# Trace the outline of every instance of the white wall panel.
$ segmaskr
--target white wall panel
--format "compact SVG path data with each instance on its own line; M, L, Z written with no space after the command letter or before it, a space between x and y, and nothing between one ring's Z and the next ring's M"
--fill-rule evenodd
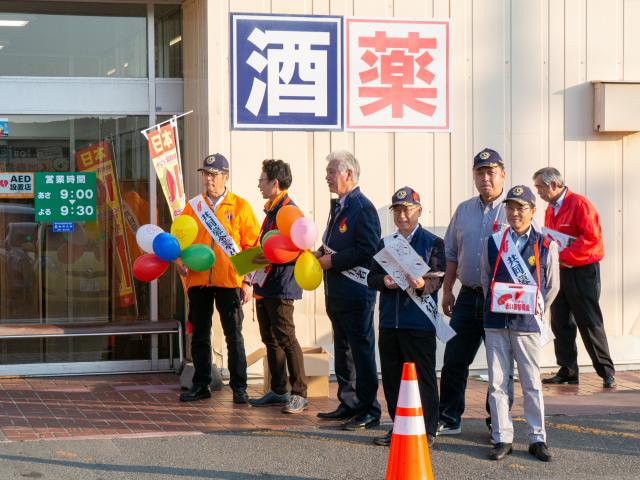
M188 150L229 153L234 168L233 190L251 200L257 212L263 203L256 188L260 160L275 156L291 163L295 175L292 195L323 231L328 214L330 197L324 180L327 152L342 148L353 151L362 164L361 187L378 208L385 233L393 229L387 209L392 191L406 184L418 189L424 200L423 224L442 235L457 204L475 193L471 173L472 156L485 145L497 149L507 161L508 185L514 182L532 185L531 173L544 165L560 168L573 191L587 194L599 210L605 234L606 257L602 265L602 304L615 361L623 363L640 363L640 348L629 334L640 335L640 257L635 247L640 231L636 218L640 203L633 193L640 181L640 135L598 134L592 131L593 95L590 80L640 80L640 55L636 52L640 36L640 0L495 0L491 1L451 0L189 0L184 10L206 2L208 29L207 55L209 83L196 94L185 89L185 108L205 97L208 116L194 115L187 129L198 129L198 139L188 132ZM451 133L318 132L242 132L229 130L228 11L331 14L350 16L451 19ZM325 310L321 288L296 305L296 323L301 342L331 347L331 328ZM552 346L544 349L543 365L551 367L555 364ZM199 72L185 64L185 85L198 85L190 76ZM258 330L248 326L249 344L259 345ZM185 53L185 61L196 61L198 56ZM589 363L581 346L580 362ZM481 352L474 366L484 366ZM197 144L204 133L206 148ZM197 38L187 45L198 46Z

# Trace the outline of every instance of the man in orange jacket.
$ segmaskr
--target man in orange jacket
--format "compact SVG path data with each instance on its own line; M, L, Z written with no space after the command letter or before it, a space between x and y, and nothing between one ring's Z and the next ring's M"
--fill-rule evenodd
M551 166L536 171L533 178L539 196L549 203L545 213L546 233L560 244L560 290L551 307L551 327L556 338L554 344L556 359L560 368L556 375L541 381L546 384L579 384L577 356L576 333L579 331L596 372L603 380L603 388L612 388L616 386L614 365L610 355L599 302L600 288L600 273L599 262L604 256L602 233L598 213L588 199L571 191L565 186L563 178L559 171Z
M192 357L194 366L193 387L179 397L181 401L193 401L210 397L211 369L212 362L211 333L214 301L219 314L228 349L228 363L234 403L247 403L247 367L242 330L243 313L242 306L252 298L252 287L249 279L238 276L228 257L256 245L260 234L260 227L248 202L227 189L229 174L229 163L223 155L216 153L205 158L202 167L198 169L202 176L203 193L191 199L182 214L192 216L198 224L198 233L194 242L211 246L215 254L215 263L209 270L198 272L179 266L178 270L186 279L189 304L189 318L193 327L192 344ZM210 233L212 224L214 233Z

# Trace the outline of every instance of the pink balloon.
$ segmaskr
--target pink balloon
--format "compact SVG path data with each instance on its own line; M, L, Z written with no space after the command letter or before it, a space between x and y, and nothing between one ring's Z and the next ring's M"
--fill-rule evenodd
M313 248L317 239L318 231L314 221L305 217L301 217L292 224L290 232L290 238L295 245L302 250L305 250Z

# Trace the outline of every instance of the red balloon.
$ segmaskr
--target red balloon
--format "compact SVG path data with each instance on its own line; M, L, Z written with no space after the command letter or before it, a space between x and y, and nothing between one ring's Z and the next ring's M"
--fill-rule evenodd
M301 251L298 247L295 246L289 237L281 234L275 234L268 237L263 246L263 252L264 256L270 263L277 264L282 264L291 262L297 258Z
M150 282L156 279L166 271L170 263L161 259L154 254L145 254L135 259L133 266L133 274L136 279L145 282Z

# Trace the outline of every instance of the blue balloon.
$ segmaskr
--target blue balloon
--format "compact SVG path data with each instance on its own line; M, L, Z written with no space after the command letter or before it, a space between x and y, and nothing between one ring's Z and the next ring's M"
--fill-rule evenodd
M179 257L180 253L180 246L176 237L169 233L164 232L159 234L154 238L152 246L155 255L164 260L168 261L172 261Z

